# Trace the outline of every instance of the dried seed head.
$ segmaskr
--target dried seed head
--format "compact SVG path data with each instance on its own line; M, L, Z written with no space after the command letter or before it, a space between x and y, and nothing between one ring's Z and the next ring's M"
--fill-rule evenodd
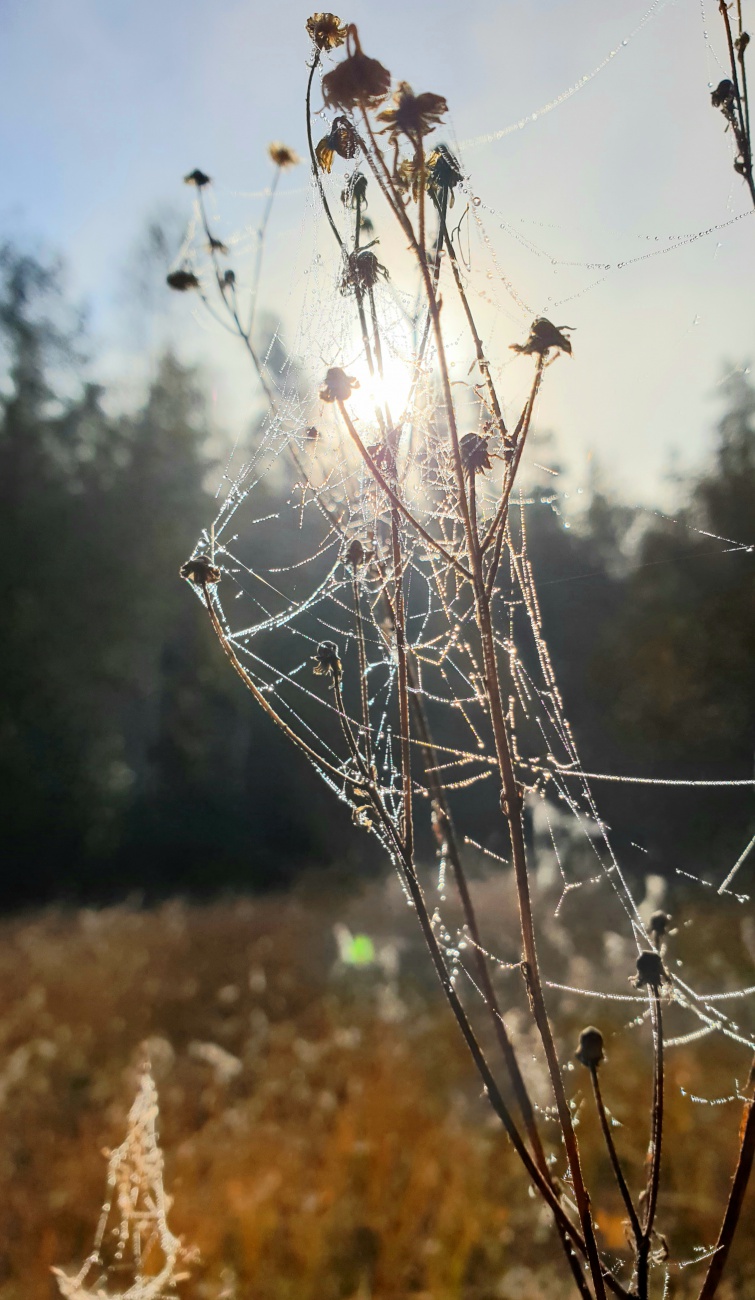
M570 340L562 331L573 329L566 326L556 327L546 318L540 317L533 321L528 338L523 345L515 344L510 345L510 349L522 354L537 354L544 357L551 348L556 348L572 355L572 346Z
M331 13L318 13L313 14L307 21L306 29L310 37L318 49L322 51L327 51L341 46L346 39L348 30L339 17Z
M230 287L234 287L236 282L235 272L231 269L227 269L224 274L223 279L224 284Z
M319 390L319 395L322 401L333 403L337 401L346 401L351 395L353 390L359 387L359 382L355 378L347 376L341 367L333 367L328 369L325 380Z
M670 920L670 916L662 910L658 910L651 915L649 926L650 932L655 934L660 937L666 933L667 927Z
M218 583L221 578L221 570L214 564L207 555L198 554L182 564L179 572L181 577L198 586L204 586Z
M354 570L361 566L364 561L364 549L362 543L358 538L354 538L349 545L346 552L346 561L350 567Z
M227 246L220 240L212 236L210 236L208 247L211 252L227 255L229 250Z
M199 189L211 183L211 178L200 169L196 168L184 177L185 184L193 184Z
M488 447L488 439L475 433L469 433L461 438L459 446L462 464L465 474L469 477L478 474L483 474L492 468L492 464Z
M269 144L268 149L269 156L274 165L283 170L293 167L299 164L301 160L297 153L288 146L280 142L276 141Z
M388 134L391 142L395 143L400 135L405 135L414 143L432 131L439 123L448 108L445 98L431 92L415 95L410 85L402 81L394 94L394 107L386 110L378 114L378 120L387 124L381 129Z
M182 292L200 287L198 277L192 272L184 269L180 269L169 273L166 277L166 282L171 289Z
M325 106L351 111L356 107L374 108L384 99L390 87L390 73L376 60L365 55L361 48L356 27L352 25L347 30L354 47L344 60L323 78L322 87Z
M714 108L719 108L725 111L733 106L736 96L736 91L733 82L729 79L723 79L718 85L711 95L711 103Z
M638 989L649 987L655 991L659 990L661 986L670 982L660 955L655 949L640 952L636 962L637 973L632 981Z
M387 269L379 262L375 254L367 248L347 255L340 288L342 293L347 293L353 291L363 291L374 288L380 277L387 279L388 275Z
M336 680L340 678L342 671L342 666L339 656L338 646L334 642L324 641L318 645L313 659L314 663L314 674L319 675L331 675Z
M581 1031L575 1057L582 1064L586 1067L592 1069L596 1068L604 1058L603 1045L603 1037L599 1029L593 1026L589 1026Z

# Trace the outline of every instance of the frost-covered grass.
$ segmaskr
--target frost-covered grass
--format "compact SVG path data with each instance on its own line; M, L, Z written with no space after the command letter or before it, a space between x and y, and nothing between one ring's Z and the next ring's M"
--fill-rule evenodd
M264 1300L418 1296L556 1300L568 1291L548 1215L533 1198L499 1127L492 1121L460 1039L427 969L410 913L396 885L376 886L348 899L325 887L293 896L192 907L174 902L149 912L123 906L102 912L52 913L4 923L0 956L1 1134L0 1300L57 1295L51 1265L75 1272L90 1251L104 1195L106 1166L101 1149L122 1143L146 1042L161 1103L160 1138L165 1154L170 1226L201 1253L180 1295ZM669 1053L667 1155L670 1183L660 1207L661 1227L683 1258L711 1239L733 1163L737 1105L706 1106L690 1101L704 1050L706 1096L727 1096L746 1055L717 1039L715 1048L692 1044ZM607 1104L623 1125L615 1131L634 1183L640 1183L647 1140L647 1036L625 1028L636 1008L615 1003L603 1077ZM680 931L676 949L702 983L734 986L747 970L740 911L722 917L717 935L702 913ZM539 902L545 922L544 961L552 979L589 986L627 988L621 940L609 936L588 959L582 941L564 942L564 928L547 925L553 901L546 892ZM599 1222L608 1253L624 1241L621 1208L598 1143L583 1070L567 1071L568 1089L577 1103L586 1165L599 1192ZM501 958L513 955L516 940L509 888L500 879L481 883L489 941ZM524 1063L531 1057L518 981L502 969L496 979ZM349 967L339 960L333 921L373 939L375 963ZM585 1001L562 996L557 1006L562 1061L568 1061L585 1012ZM726 1297L745 1297L755 1285L745 1229L732 1264ZM674 1278L677 1297L698 1272L692 1267ZM545 1080L534 1075L532 1091L547 1100ZM353 951L368 959L369 944Z

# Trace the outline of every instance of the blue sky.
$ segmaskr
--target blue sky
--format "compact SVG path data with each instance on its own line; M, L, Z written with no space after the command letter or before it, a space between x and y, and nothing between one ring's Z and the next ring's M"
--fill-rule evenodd
M752 215L669 252L669 238L720 225L747 211L746 191L733 172L722 120L710 107L708 83L720 80L722 54L715 0L706 0L710 44L704 39L703 8L691 0L515 0L371 4L356 0L343 15L358 24L365 47L416 89L443 92L452 108L446 138L460 148L493 250L478 254L478 271L496 297L487 317L501 351L525 332L529 309L574 326L575 362L560 364L544 397L541 422L554 426L578 483L596 456L608 480L638 500L669 498L666 472L673 456L685 467L701 456L716 413L715 392L725 362L737 363L755 354L751 284L755 267L755 220ZM0 150L3 160L0 232L65 255L71 292L89 302L100 368L131 383L166 338L176 339L187 356L204 358L215 395L217 427L232 431L253 403L248 381L228 342L192 319L184 301L162 303L159 294L141 305L126 301L129 260L148 219L168 209L188 210L190 196L180 183L182 173L199 164L217 180L212 201L228 231L256 223L270 172L264 146L279 137L304 152L302 104L308 45L303 29L309 8L288 0L269 6L232 0L0 0ZM318 240L303 167L285 177L265 278L293 334L304 272ZM550 102L597 68L614 49L618 53L575 94L522 128L484 142ZM527 311L508 298L499 270L513 283ZM552 264L567 262L612 264L611 272Z

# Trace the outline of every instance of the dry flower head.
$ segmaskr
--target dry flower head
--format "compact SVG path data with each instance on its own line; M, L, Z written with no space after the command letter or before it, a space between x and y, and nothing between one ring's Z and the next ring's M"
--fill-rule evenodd
M331 13L316 12L307 20L306 30L319 51L328 51L341 46L345 42L348 30L339 17Z
M353 390L359 388L359 382L354 378L346 375L341 367L330 367L327 372L325 380L319 390L319 395L322 401L329 403L333 403L337 401L346 401L351 395Z
M291 168L300 164L301 160L298 154L291 148L278 140L268 145L268 153L273 164L283 170Z
M396 143L400 135L405 135L415 144L437 126L448 109L447 102L444 97L430 92L415 95L410 85L406 82L401 82L394 94L394 106L377 114L378 121L385 123L381 131L387 133L392 143Z
M390 88L390 73L380 62L365 55L362 51L356 27L352 25L347 29L352 48L343 60L323 78L322 87L325 106L351 111L358 107L363 109L374 108L384 100Z

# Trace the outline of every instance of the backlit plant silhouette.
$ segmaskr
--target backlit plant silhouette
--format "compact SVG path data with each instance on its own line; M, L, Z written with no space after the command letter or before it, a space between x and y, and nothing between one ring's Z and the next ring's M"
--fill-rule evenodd
M672 1267L658 1214L662 1186L666 1020L673 1016L679 1036L737 1034L717 1002L698 995L668 964L668 917L660 912L644 924L583 770L549 655L527 543L528 498L521 472L539 394L573 352L569 326L539 317L505 348L512 388L524 394L518 406L501 391L502 360L491 357L478 316L478 296L462 255L461 227L474 221L477 204L454 152L433 138L448 109L441 94L415 91L363 51L356 28L329 14L314 14L307 25L313 48L305 100L311 172L332 243L332 261L313 269L328 282L312 311L324 364L309 391L291 362L276 368L257 346L253 327L269 203L259 233L248 311L224 242L212 230L206 200L210 178L198 169L185 178L196 189L198 241L210 259L201 267L188 250L167 281L177 291L199 292L212 311L243 341L269 403L268 417L246 464L230 481L218 515L181 571L203 602L224 653L258 704L391 858L417 917L431 961L489 1100L534 1191L551 1214L577 1294L601 1300L609 1293L646 1300ZM564 893L586 887L599 892L607 927L629 929L638 950L624 995L653 1034L647 1162L641 1186L631 1186L603 1099L604 1051L600 1028L584 1028L575 1055L593 1087L595 1114L627 1216L627 1245L622 1260L606 1259L583 1171L573 1098L551 1022L553 998L539 961L525 818L537 806L569 812L590 851L581 873L562 869ZM519 908L521 954L509 967L521 977L527 1018L548 1078L549 1102L539 1107L523 1071L482 941L465 859L474 831L468 801L482 783L501 813ZM755 1149L752 1077L745 1088L739 1156L728 1202L699 1296L709 1300L716 1294L740 1214ZM452 876L464 916L454 934L441 915L445 883L431 904L416 846L422 823L431 825L443 880ZM256 491L266 479L290 491L280 513L281 555L258 553ZM475 988L483 998L499 1062L484 1048L467 995ZM336 60L322 76L322 98L331 115L321 139L313 129L314 81L332 55ZM277 176L296 156L278 143L270 151Z

